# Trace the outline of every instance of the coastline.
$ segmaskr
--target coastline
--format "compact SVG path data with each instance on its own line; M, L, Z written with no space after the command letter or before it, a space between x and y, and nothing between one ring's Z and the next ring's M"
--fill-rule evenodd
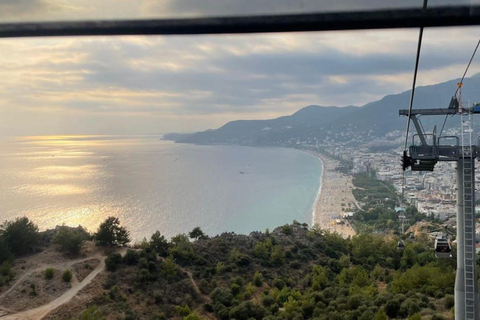
M322 174L320 180L319 190L314 204L312 216L312 225L318 225L321 229L336 232L345 237L352 236L356 234L355 230L351 226L346 219L342 217L351 209L355 207L355 199L352 192L353 186L352 181L352 177L338 172L335 170L339 162L319 153L312 151L307 151L307 153L319 159L322 164Z

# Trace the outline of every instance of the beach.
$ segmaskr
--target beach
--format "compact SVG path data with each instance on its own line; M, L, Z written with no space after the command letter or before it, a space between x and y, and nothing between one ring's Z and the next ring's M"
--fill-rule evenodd
M354 210L356 202L352 192L353 187L352 180L352 176L346 175L335 170L338 165L338 161L332 159L324 155L317 152L310 151L309 153L317 157L322 161L323 165L321 180L321 186L314 206L313 215L313 225L318 224L322 229L341 234L345 238L356 234L355 231L344 217L348 212Z

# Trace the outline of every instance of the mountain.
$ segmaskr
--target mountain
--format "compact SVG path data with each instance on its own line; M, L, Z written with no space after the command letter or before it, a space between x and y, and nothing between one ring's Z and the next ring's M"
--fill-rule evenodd
M226 144L260 146L290 146L302 143L309 143L313 144L331 141L355 141L360 142L377 137L382 137L387 133L397 130L404 131L406 126L406 118L398 116L398 109L408 109L411 90L396 94L388 95L377 101L369 103L361 107L324 107L316 105L311 105L303 108L291 115L269 120L239 120L230 122L215 130L209 130L185 136L179 136L175 141L184 143L207 144ZM461 79L456 79L434 85L417 87L415 93L414 108L446 108L457 87L456 83ZM480 74L476 74L470 78L465 79L463 90L463 101L480 101ZM426 132L432 130L434 123L440 128L444 120L443 117L430 117L422 119ZM449 120L447 127L457 125L458 121Z
M277 145L283 141L287 142L294 137L312 138L319 134L327 126L330 119L340 117L356 109L355 107L347 107L343 108L333 107L321 107L312 105L302 109L290 116L286 116L270 120L241 120L229 122L217 130L212 130L200 132L179 141L181 142L203 144L227 144L250 145Z

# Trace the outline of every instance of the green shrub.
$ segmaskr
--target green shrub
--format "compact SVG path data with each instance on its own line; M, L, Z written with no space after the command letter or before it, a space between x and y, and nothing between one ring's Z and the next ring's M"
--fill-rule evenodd
M122 260L123 260L121 255L118 253L112 253L105 259L106 269L109 271L113 272L117 270L119 264L121 264Z
M47 268L44 272L44 278L48 280L53 278L55 270L52 268Z
M267 310L261 306L257 305L250 301L240 303L238 306L232 308L229 314L231 319L241 320L258 319L262 319L267 315Z
M253 283L256 285L254 286L261 287L263 283L263 277L262 272L261 274L258 270L257 272L255 272L253 279Z
M139 255L136 251L128 248L123 258L123 262L128 265L135 265L138 263L139 259Z
M184 316L184 320L200 320L204 319L204 318L200 316L196 310L194 310L194 311L190 313L190 314L185 317Z
M293 232L293 228L289 225L286 225L282 226L282 232L286 235L291 235Z
M62 280L65 282L70 282L73 276L73 275L72 271L67 269L67 270L64 271L62 275Z
M232 304L233 298L232 293L228 289L220 287L214 289L210 295L211 298L214 303L219 303L223 305L228 307Z
M61 250L73 255L78 254L83 246L88 236L87 232L82 229L76 229L64 226L61 226L58 230L53 240L53 242L59 245Z
M27 253L32 252L38 241L38 227L26 217L16 218L15 221L7 221L2 224L0 228L1 233L8 247L15 255L19 255Z
M285 280L284 282L282 279L276 278L273 280L273 286L279 289L280 290L284 287L286 286Z
M454 307L455 300L453 295L446 295L444 298L444 305L446 309L450 309Z
M270 295L265 295L263 296L262 297L262 303L265 307L269 307L273 305L275 302L275 298Z
M400 303L398 300L392 299L387 302L385 308L386 315L391 318L395 318L400 308Z
M90 306L89 308L83 311L80 317L81 318L76 318L76 320L104 320L106 319L103 315L101 311L95 306Z
M167 256L169 246L167 241L163 235L158 231L156 231L153 235L152 233L151 239L149 243L150 247L156 251L160 256L165 257Z
M180 316L184 317L188 316L191 312L191 310L188 305L184 305L186 306L177 306L175 307L176 313Z

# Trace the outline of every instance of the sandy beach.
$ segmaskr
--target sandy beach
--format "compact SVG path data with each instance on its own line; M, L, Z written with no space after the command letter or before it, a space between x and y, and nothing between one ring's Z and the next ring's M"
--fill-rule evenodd
M322 161L323 165L321 188L314 207L313 224L317 224L323 229L338 233L345 237L352 236L356 234L355 230L351 227L347 220L342 218L344 215L355 208L355 199L352 192L353 185L351 176L340 173L334 170L338 166L338 162L322 154L315 152L308 152L317 157Z

